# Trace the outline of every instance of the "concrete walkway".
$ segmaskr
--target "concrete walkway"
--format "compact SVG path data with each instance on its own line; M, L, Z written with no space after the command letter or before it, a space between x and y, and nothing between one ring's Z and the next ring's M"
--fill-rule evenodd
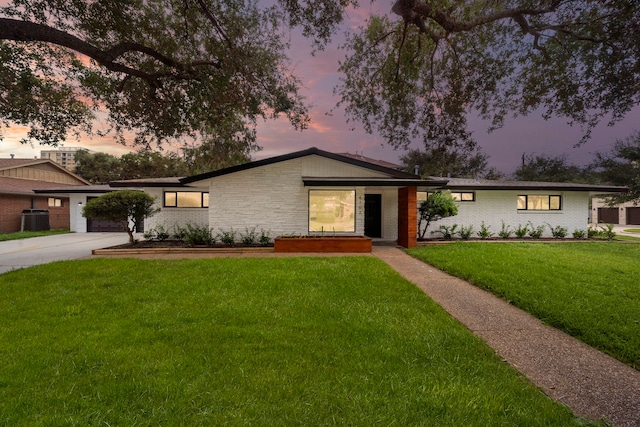
M373 254L385 262L407 279L416 285L475 334L482 338L503 358L526 376L549 396L571 408L575 414L592 419L603 419L617 427L640 427L640 372L551 327L545 326L541 321L494 296L460 279L455 278L406 254L403 250L393 247L373 247Z

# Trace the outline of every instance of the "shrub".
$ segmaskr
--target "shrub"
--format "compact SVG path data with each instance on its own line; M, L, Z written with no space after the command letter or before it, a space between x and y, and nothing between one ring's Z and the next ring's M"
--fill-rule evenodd
M521 224L519 224L517 228L514 231L515 235L519 238L524 238L528 233L529 232L528 225L525 224L525 225L523 228Z
M547 224L549 227L554 238L559 239L565 238L567 236L568 230L567 228L559 225L555 227L553 227L549 224Z
M584 239L587 235L587 231L578 229L575 229L572 234L573 238L576 239Z
M245 231L244 233L240 232L240 242L244 245L251 245L255 244L258 238L258 233L257 235L256 227L249 229L245 227Z
M482 239L487 239L493 236L495 234L489 231L490 227L486 225L484 221L482 221L480 231L477 232L478 237Z
M232 228L228 231L226 231L222 229L220 229L220 231L217 235L217 237L220 241L226 245L231 246L235 243L236 237L236 231Z
M587 232L587 237L590 238L597 238L600 233L600 232L597 227L595 227L589 226Z
M441 233L445 239L450 240L457 234L456 230L458 226L457 224L453 224L452 226L448 226L442 225L440 226L439 230L434 231L434 233Z
M514 233L514 229L513 231L510 226L505 224L504 220L502 220L502 226L500 231L498 234L501 238L506 239L507 239Z
M159 224L159 225L144 232L143 237L147 240L154 240L163 241L167 240L171 236L167 229L163 225Z
M180 239L192 245L212 245L215 241L211 230L208 225L194 224L189 222L183 228L177 227L179 230L177 234L181 235L184 238Z
M530 228L528 234L531 238L536 239L540 239L544 233L545 227L544 225L541 225L535 228L531 222L529 222Z
M600 236L605 239L609 240L613 240L616 236L616 234L613 230L615 225L611 224L605 224L600 226L599 236Z
M461 226L459 233L460 238L464 240L468 240L471 236L473 232L473 225L470 225L466 227L465 226Z
M260 235L258 239L261 246L267 246L270 244L271 240L270 236L270 232L263 229L261 229Z

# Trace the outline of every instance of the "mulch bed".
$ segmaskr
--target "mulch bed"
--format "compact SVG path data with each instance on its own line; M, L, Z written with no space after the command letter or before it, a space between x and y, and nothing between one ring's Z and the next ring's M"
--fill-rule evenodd
M132 244L128 243L109 247L105 249L150 249L159 248L157 249L166 248L242 248L253 247L257 248L264 247L273 247L273 243L266 246L258 244L248 245L237 243L233 245L230 245L219 243L211 245L193 245L187 242L179 240L172 240L158 241L154 240L150 241L144 240Z

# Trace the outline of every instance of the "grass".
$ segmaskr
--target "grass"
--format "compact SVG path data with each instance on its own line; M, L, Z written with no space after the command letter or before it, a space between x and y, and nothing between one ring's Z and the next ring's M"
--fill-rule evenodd
M634 229L625 229L624 232L635 233L640 233L640 229L636 229L638 228Z
M56 263L0 274L0 424L13 426L94 425L227 425L284 426L288 425L415 426L579 426L587 423L574 417L568 408L549 399L420 291L379 260L371 257L236 259L156 261L121 259L97 259Z
M67 229L56 229L58 230L36 231L29 231L10 233L0 234L0 242L3 241L16 240L43 236L61 234L67 233L71 232Z
M486 243L456 244L424 247L411 250L411 254L439 268L488 290L546 322L636 368L640 368L640 273L640 245L612 242L585 243Z

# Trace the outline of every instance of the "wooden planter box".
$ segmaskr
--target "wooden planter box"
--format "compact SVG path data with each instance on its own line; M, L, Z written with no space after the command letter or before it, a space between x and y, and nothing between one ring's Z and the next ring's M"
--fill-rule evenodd
M364 236L303 236L299 237L277 237L274 241L274 252L312 252L327 253L331 252L346 253L370 253L372 250L372 239Z

